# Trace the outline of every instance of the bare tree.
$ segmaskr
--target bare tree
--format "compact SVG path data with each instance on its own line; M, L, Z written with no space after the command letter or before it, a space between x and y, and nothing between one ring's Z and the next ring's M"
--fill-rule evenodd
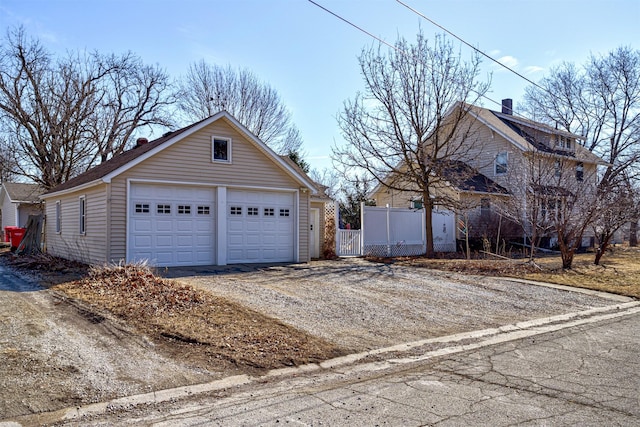
M202 60L199 62L191 64L187 73L180 84L179 107L189 120L194 121L201 120L223 110L231 114L250 131L278 153L287 155L292 152L298 152L302 143L298 130L291 122L291 116L276 90L266 83L262 82L248 69L234 69L229 65L225 67L209 64Z
M563 155L542 151L528 151L522 156L518 165L514 165L509 180L519 183L511 187L513 197L504 200L502 207L502 214L512 221L520 224L531 244L530 261L534 256L536 247L542 238L555 239L562 258L563 268L570 269L575 255L582 245L582 240L587 228L594 223L597 212L597 179L595 166L576 168L581 163L572 155Z
M160 100L161 82L166 83L166 78L162 73L145 68L133 55L104 57L96 53L90 54L69 52L64 58L54 58L37 40L28 38L22 28L9 30L0 50L0 128L9 151L14 155L17 172L49 189L92 167L98 159L102 160L122 152L132 132L144 125L166 124L165 116L159 111L168 104Z
M174 124L168 107L174 104L175 100L171 94L172 88L168 75L157 66L145 65L140 58L129 52L119 56L113 54L105 56L94 55L94 60L104 68L111 70L99 83L98 88L101 99L86 125L89 137L97 144L96 157L103 162L114 156L119 154L132 145L132 135L142 127L160 126L167 128Z
M567 130L584 136L586 148L605 159L607 164L602 173L598 186L600 218L615 218L618 205L611 203L612 191L622 191L623 196L626 187L625 180L636 181L640 178L640 52L629 47L621 47L604 56L593 56L580 68L568 62L551 71L550 76L542 80L538 87L533 86L526 89L525 100L526 109L532 117L552 124L556 124ZM613 234L604 233L600 245L606 247ZM637 222L637 216L632 222Z
M450 169L451 162L469 160L469 147L473 146L470 115L471 104L475 103L488 91L489 83L477 83L480 61L479 56L472 56L469 61L464 61L461 56L443 36L437 36L431 45L420 31L413 45L401 38L385 53L381 45L364 48L359 57L359 62L366 89L352 100L346 101L337 121L348 144L342 147L334 147L332 158L335 166L341 170L346 179L355 178L354 171L365 171L371 179L391 190L420 192L426 212L427 257L434 256L431 211L435 205L456 208L458 200L443 192L434 192L435 187L446 186L445 169Z

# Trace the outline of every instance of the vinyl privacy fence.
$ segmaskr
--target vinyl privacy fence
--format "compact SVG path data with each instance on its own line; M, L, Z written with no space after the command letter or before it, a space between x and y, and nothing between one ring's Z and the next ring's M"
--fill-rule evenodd
M338 256L354 256L359 255L389 257L423 255L426 251L426 232L425 209L418 209L362 206L362 230L339 230L336 241ZM445 210L435 210L432 215L434 243L434 251L439 252L455 252L456 248L455 231L455 216L452 212Z

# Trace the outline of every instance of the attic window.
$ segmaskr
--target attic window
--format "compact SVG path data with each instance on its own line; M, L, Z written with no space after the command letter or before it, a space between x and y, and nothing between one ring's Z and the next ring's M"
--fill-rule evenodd
M502 153L498 153L495 159L494 171L495 175L503 175L507 173L508 171L508 153L506 152L500 152Z
M572 148L572 139L564 136L558 135L557 138L557 145L559 148L570 149Z
M214 136L212 138L212 160L215 162L222 162L231 163L231 148L232 142L231 138L218 137Z

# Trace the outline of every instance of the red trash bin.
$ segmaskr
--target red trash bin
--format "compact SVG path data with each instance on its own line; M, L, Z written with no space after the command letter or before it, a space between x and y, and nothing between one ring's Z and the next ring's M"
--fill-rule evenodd
M11 247L13 248L17 248L25 234L26 230L25 228L15 227L10 231L10 235Z
M5 226L5 233L4 242L5 242L9 243L11 238L11 232L14 228L15 229L20 227L12 226Z

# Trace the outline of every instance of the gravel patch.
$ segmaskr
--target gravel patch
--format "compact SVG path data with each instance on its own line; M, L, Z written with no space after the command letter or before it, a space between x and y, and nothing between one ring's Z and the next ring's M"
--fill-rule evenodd
M509 324L516 322L611 305L611 301L598 297L562 290L498 279L387 264L371 263L361 259L354 258L335 261L317 261L309 264L198 269L167 269L163 274L233 300L353 351L362 351L400 343Z

